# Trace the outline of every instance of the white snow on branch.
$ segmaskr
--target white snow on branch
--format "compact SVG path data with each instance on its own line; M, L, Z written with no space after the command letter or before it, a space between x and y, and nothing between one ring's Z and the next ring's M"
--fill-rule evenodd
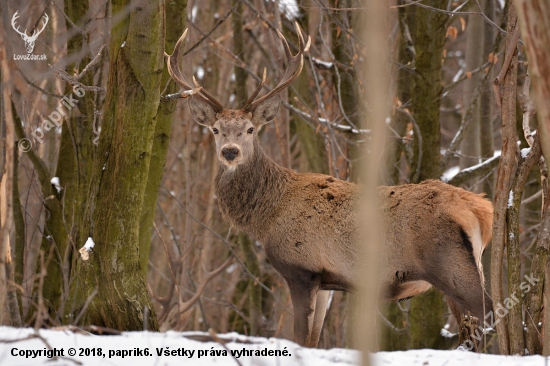
M333 62L331 62L320 60L314 57L311 58L314 63L322 68L329 69L333 67Z
M201 80L204 78L205 72L204 68L202 66L198 66L196 71L197 77L200 81Z
M291 110L309 120L313 121L317 121L321 123L329 125L341 131L350 132L356 134L370 134L372 130L368 129L358 129L348 125L338 124L340 123L333 122L325 118L321 118L313 117L310 114L306 113L299 109L289 104Z
M521 156L524 160L527 157L531 150L531 148L524 148L522 149L521 150Z
M62 187L60 185L60 181L58 177L53 177L51 180L51 184L55 187L58 193L61 193Z
M441 178L442 182L449 182L453 177L459 173L467 173L481 168L486 165L491 164L495 159L499 159L501 154L500 150L496 151L493 157L481 163L462 170L457 166L449 168L448 170L444 172Z
M286 15L286 17L290 20L294 20L294 19L299 17L300 15L299 8L297 4L296 0L279 0L279 10Z
M459 166L455 166L446 170L441 177L441 180L444 182L448 182L461 171Z
M509 208L513 207L514 195L514 194L513 190L510 190L509 194L508 203L507 207Z
M440 332L441 336L445 338L453 338L456 334L457 333L452 333L447 330L448 329L442 328Z
M92 238L90 237L89 236L85 244L79 251L79 252L81 255L82 260L86 261L89 260L89 252L94 248L95 244Z

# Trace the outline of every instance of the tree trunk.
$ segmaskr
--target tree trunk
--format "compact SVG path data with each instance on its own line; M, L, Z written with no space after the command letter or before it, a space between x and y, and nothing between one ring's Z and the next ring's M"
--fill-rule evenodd
M153 225L160 185L162 180L171 134L174 113L176 109L177 99L159 103L158 111L154 122L155 128L149 170L141 214L139 238L139 246L140 266L144 279L147 280L150 247L153 230ZM187 0L173 0L165 3L166 31L165 49L171 54L177 41L185 29ZM179 87L170 77L165 67L160 84L162 88L169 82L164 94L170 94L178 91Z
M419 137L415 132L414 137L412 173L411 182L417 183L427 179L439 179L441 173L439 164L440 156L441 140L439 112L442 94L442 87L441 83L442 77L442 53L445 42L446 27L448 18L447 14L419 7L416 11L416 35L415 39L416 59L416 68L414 89L412 99L412 106L416 122L420 131L422 142L420 146L422 157L420 161L420 171L416 166L419 159ZM440 1L430 0L423 4L435 7L440 7L446 4Z
M411 26L414 21L414 7L408 6L398 8L398 15L401 34L399 41L398 58L401 65L397 71L396 92L397 99L403 104L411 101L411 87L414 83L413 78L413 71L410 67L414 61L415 53L411 32L415 29ZM401 183L400 175L401 171L399 165L405 145L401 138L406 137L407 126L410 121L406 114L396 110L391 122L392 129L397 132L398 136L392 135L389 136L388 161L388 168L389 172L386 184L391 185L396 185ZM402 5L402 0L399 4Z
M492 297L496 313L496 306L503 303L504 299L502 274L504 249L506 241L506 215L510 189L512 184L512 175L517 165L516 149L517 151L516 110L517 60L516 44L511 44L512 33L516 25L516 16L514 7L511 3L508 12L508 19L506 45L506 55L513 54L511 61L502 84L502 96L501 107L502 125L501 129L502 141L502 153L498 169L494 203L493 235L491 253L491 281ZM506 355L510 353L509 337L506 317L502 317L496 326L500 353Z
M547 1L535 0L514 0L517 7L519 24L525 45L529 62L529 72L531 76L535 98L535 102L539 124L538 131L540 132L543 155L548 162L550 159L550 106L548 103L550 96L550 50L547 45L550 44L550 5Z
M113 2L113 15L124 11L132 4L132 10L113 27L111 34L109 79L103 124L89 192L86 218L90 223L90 231L95 245L87 261L84 255L78 262L70 293L72 317L78 316L87 301L89 306L84 315L84 322L123 330L158 329L157 322L139 265L139 227L150 163L155 127L155 117L158 111L163 64L164 36L164 8L161 1L149 2L143 0L138 2L120 1ZM84 245L82 240L77 246Z
M420 132L420 137L414 129L413 152L413 157L411 169L411 182L417 183L427 179L439 179L441 174L440 161L441 136L439 115L442 93L442 53L444 45L448 15L443 13L419 7L416 11L416 29L415 33L416 65L415 81L412 98L412 106L416 123ZM417 348L437 348L442 347L443 337L439 336L444 323L444 304L442 294L436 291L431 291L411 299L410 314L410 322L411 346ZM431 0L423 3L437 8L445 5L439 1Z
M486 82L480 98L479 108L480 126L480 133L479 138L481 141L480 149L481 157L487 159L493 157L494 153L493 124L493 94L491 88L490 83ZM483 56L481 62L486 62L493 49L493 45L495 38L495 29L492 25L485 21L483 23ZM491 173L483 183L482 192L486 193L488 198L492 200L494 196L495 174ZM494 21L495 17L495 2L492 0L482 0L483 11L488 18ZM493 68L490 67L488 81L493 79ZM487 255L484 255L485 261L490 260L490 251L486 251ZM487 267L483 261L484 267L488 271L490 267L487 261ZM489 277L489 272L487 272L487 277ZM490 291L489 287L487 290Z
M459 161L461 170L480 163L479 158L481 154L481 138L489 138L480 135L479 103L476 103L472 118L460 146L461 155ZM473 15L468 17L466 28L467 41L466 44L466 73L478 67L483 63L482 59L484 38L480 36L483 30L484 19L477 15ZM475 90L482 76L478 73L464 81L463 90L463 113L466 113L470 104L475 102L471 100Z

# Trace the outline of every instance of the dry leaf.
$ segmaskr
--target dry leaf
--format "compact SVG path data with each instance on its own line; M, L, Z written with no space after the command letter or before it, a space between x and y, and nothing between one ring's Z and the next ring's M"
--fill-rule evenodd
M338 26L336 30L337 32L336 37L340 37L339 36L341 32L341 28Z
M460 20L461 24L461 28L463 32L465 29L466 23L465 19L461 17Z
M84 247L81 247L79 251L81 255L82 260L86 261L89 260L89 254L88 250Z
M466 72L465 74L468 79L470 79L472 75L472 72Z
M458 32L457 28L453 26L450 26L447 30L446 37L450 37L452 39L450 40L455 40L457 36Z
M447 50L445 49L443 49L442 53L442 57L445 58L446 58L446 56Z

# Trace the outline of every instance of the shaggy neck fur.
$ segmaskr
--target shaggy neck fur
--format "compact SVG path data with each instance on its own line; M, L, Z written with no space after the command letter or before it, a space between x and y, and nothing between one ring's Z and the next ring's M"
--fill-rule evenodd
M279 201L286 191L294 173L290 170L279 166L267 156L259 144L257 139L254 139L254 155L246 162L231 169L221 162L215 182L219 207L225 219L231 222L234 227L242 231L250 233L259 238L264 233L276 214Z

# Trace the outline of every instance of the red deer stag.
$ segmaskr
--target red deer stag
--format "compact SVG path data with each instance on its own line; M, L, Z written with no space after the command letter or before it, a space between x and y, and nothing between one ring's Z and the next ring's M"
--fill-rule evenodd
M265 81L265 69L263 80L241 110L228 110L203 88L188 99L194 121L206 127L214 134L217 154L220 162L215 184L220 211L233 227L252 235L263 244L268 259L288 283L294 308L294 335L299 344L311 347L317 346L326 310L329 290L352 291L357 282L356 275L359 221L356 212L360 190L358 185L321 174L296 172L278 165L266 155L256 138L261 126L273 120L277 114L280 102L279 93L296 79L303 67L303 55L309 49L310 39L305 43L300 28L296 25L300 51L293 56L285 39L278 33L289 61L287 70L278 85L262 97L257 98ZM483 313L492 309L492 301L484 289L481 267L481 255L491 236L492 204L482 196L433 180L416 185L379 187L379 194L386 226L386 242L381 274L383 289L382 297L389 300L405 299L426 291L433 285L448 297L455 315L469 311L476 317L483 318ZM185 81L178 64L185 32L177 43L173 55L166 55L169 74L185 91L198 88L198 83L194 80L195 88Z

